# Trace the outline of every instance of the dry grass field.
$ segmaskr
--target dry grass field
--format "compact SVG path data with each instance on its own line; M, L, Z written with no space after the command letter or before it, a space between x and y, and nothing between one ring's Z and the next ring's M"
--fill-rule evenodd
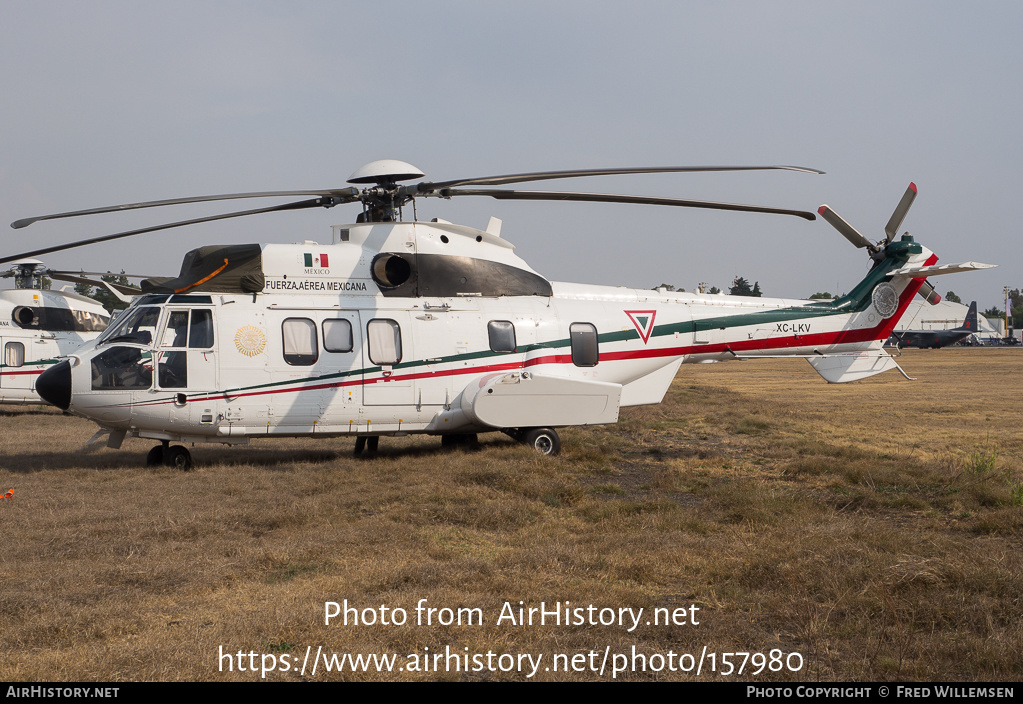
M828 386L803 361L771 360L684 367L662 405L625 410L617 426L564 429L562 456L546 460L494 433L473 450L442 450L437 438L382 439L378 457L354 459L351 440L272 440L236 449L197 445L193 472L143 468L150 441L129 440L121 451L82 449L95 426L41 407L0 410L0 494L13 487L14 497L0 501L0 681L232 680L273 680L526 680L532 669L501 671L507 664L541 656L536 680L611 680L611 665L627 663L617 680L1016 680L1023 671L1023 500L1022 353L1014 349L907 351L899 361L916 382L893 373L852 385ZM524 625L498 620L506 601L516 608L571 602L572 607L644 610L641 625ZM393 671L300 672L309 646L313 652L398 655ZM325 625L325 603L345 600L361 609L405 609L406 625ZM793 673L778 660L749 658L742 673L723 676L725 652L801 654L803 666ZM484 623L437 624L460 609L478 609ZM686 615L678 624L646 625L657 608ZM435 607L433 625L417 625L416 605ZM220 656L241 651L244 671ZM422 656L449 653L464 659L425 660Z

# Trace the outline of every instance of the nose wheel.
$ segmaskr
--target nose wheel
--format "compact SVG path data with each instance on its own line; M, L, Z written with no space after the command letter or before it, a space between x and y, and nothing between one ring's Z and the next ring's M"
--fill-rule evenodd
M167 441L152 448L148 453L146 461L147 466L158 466L162 465L176 468L182 471L188 471L192 466L192 459L189 450L182 446L170 446Z

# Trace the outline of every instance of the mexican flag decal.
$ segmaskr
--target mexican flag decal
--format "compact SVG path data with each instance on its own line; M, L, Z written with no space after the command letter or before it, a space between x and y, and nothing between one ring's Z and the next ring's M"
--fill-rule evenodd
M653 329L656 310L646 310L644 311L623 311L630 319L637 330L644 343L647 344Z
M304 253L304 266L308 268L316 267L323 268L328 268L329 266L327 253L318 254Z

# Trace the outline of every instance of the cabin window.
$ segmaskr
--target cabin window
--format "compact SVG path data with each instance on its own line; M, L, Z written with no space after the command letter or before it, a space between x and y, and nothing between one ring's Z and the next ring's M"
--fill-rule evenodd
M8 367L20 367L24 365L25 359L25 348L22 342L9 342L5 344L4 355L4 365Z
M353 330L350 321L346 319L329 319L323 321L322 325L323 331L323 341L324 349L329 352L340 353L352 352L354 346L353 339Z
M311 320L303 318L288 318L282 323L284 360L290 365L307 366L314 364L318 358L318 350L317 329L315 323Z
M596 327L588 323L573 323L570 327L571 350L573 365L584 367L589 367L597 365L599 358L597 334Z
M367 328L367 338L369 350L369 358L373 364L382 365L391 365L399 363L402 356L401 333L399 325L396 321L389 319L376 319L369 321Z
M497 352L511 353L516 351L516 338L514 325L508 321L490 321L488 324L488 330L490 347L492 351Z

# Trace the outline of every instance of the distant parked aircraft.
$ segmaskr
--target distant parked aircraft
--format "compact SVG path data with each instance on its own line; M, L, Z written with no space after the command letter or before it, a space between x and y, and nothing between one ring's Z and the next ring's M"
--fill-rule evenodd
M977 302L973 301L970 305L967 315L962 325L956 328L944 330L916 330L894 331L891 337L895 344L901 347L938 348L953 344L969 336L978 332Z

